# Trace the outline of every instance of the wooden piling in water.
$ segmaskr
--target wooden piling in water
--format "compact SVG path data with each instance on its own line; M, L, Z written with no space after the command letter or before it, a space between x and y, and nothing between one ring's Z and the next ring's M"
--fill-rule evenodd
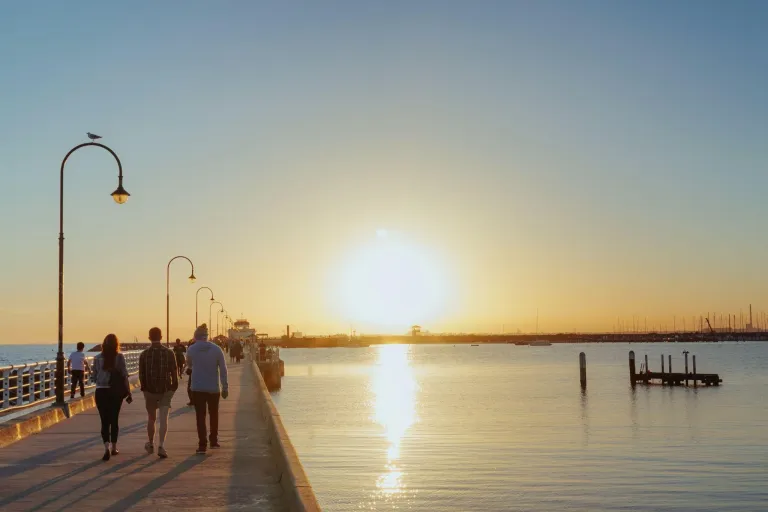
M693 373L694 382L694 386L697 386L697 382L698 382L696 378L697 371L696 368L696 355L693 355L692 357Z
M634 351L629 351L629 361L630 381L633 388L636 384L636 376L635 355Z
M586 356L584 352L579 353L580 378L580 384L582 389L586 389L587 384L586 367Z
M644 376L644 383L648 385L649 371L648 356L646 353L644 356L645 369Z
M684 353L685 361L685 376L686 374L685 385L688 386L689 384L688 373L688 356L689 352L687 350L682 353Z

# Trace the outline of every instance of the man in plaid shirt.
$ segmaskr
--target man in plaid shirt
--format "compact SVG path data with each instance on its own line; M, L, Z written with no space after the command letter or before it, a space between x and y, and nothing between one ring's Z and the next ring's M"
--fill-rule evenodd
M161 344L162 334L159 328L155 327L149 330L149 338L152 343L150 347L141 353L139 363L139 378L148 416L147 432L149 441L145 444L145 449L150 454L154 452L154 436L158 408L160 412L159 444L157 453L160 458L167 458L168 455L164 447L164 442L167 434L169 413L172 398L178 387L178 377L175 353Z

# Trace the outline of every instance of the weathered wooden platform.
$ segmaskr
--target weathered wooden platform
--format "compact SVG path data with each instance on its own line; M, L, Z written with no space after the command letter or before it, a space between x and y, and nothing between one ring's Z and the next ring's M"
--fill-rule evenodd
M711 386L718 386L723 382L718 374L668 373L646 372L641 372L636 375L636 382L647 384L658 383L665 385L681 385L685 384Z
M194 409L186 406L186 380L182 382L174 398L166 447L170 457L166 460L147 454L143 448L146 438L146 414L142 393L135 391L133 404L124 404L120 420L119 455L106 462L102 462L103 447L99 434L100 426L97 409L86 411L30 437L0 449L0 511L127 510L174 510L197 511L234 510L282 511L287 509L279 472L269 442L268 426L259 411L254 371L249 363L230 365L230 395L228 400L222 400L220 410L220 450L210 450L206 456L196 455L197 440Z

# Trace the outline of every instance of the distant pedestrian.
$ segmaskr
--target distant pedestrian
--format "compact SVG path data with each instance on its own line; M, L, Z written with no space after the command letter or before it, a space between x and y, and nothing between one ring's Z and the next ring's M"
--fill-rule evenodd
M179 378L183 380L183 375L185 363L185 359L186 347L182 344L180 339L177 338L173 351L175 355Z
M81 397L85 396L84 374L85 370L90 370L89 364L83 351L85 346L81 341L77 345L77 350L70 355L67 365L71 380L71 394L70 399L74 399L77 386L79 383Z
M238 340L236 340L233 347L235 352L235 359L238 364L243 357L244 349L242 343Z
M189 401L188 400L187 406L194 406L191 385L192 381L191 377L192 373L192 369L187 365L185 373L186 373L188 377L187 388L187 393ZM195 341L193 338L189 343L188 349L191 348ZM207 324L203 324L204 327Z
M192 371L191 379L192 400L194 404L196 413L198 437L198 454L205 454L208 441L211 448L219 448L218 437L218 410L220 397L227 398L228 392L227 367L222 349L207 339L208 335L207 327L203 324L194 333L195 342L187 352L187 365ZM206 408L210 417L210 434L206 440Z
M161 342L162 334L159 328L155 327L149 330L150 347L141 353L139 361L139 378L142 391L144 395L146 408L148 415L147 429L148 441L145 445L145 450L150 454L154 453L154 442L157 413L159 408L159 442L157 453L160 458L168 458L164 445L167 434L169 413L173 396L178 387L178 376L176 362L176 356L173 351L163 346Z
M93 371L96 384L95 399L101 422L101 434L105 449L103 460L108 461L111 455L119 455L117 444L119 429L119 416L123 398L130 404L133 400L131 395L125 358L120 352L119 341L116 335L110 334L105 337L102 346L102 352L94 358Z

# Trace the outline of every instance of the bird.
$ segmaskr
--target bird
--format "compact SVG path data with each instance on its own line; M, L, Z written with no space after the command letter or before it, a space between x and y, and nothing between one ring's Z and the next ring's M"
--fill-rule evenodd
M87 132L87 137L93 141L95 141L102 138L101 136Z

